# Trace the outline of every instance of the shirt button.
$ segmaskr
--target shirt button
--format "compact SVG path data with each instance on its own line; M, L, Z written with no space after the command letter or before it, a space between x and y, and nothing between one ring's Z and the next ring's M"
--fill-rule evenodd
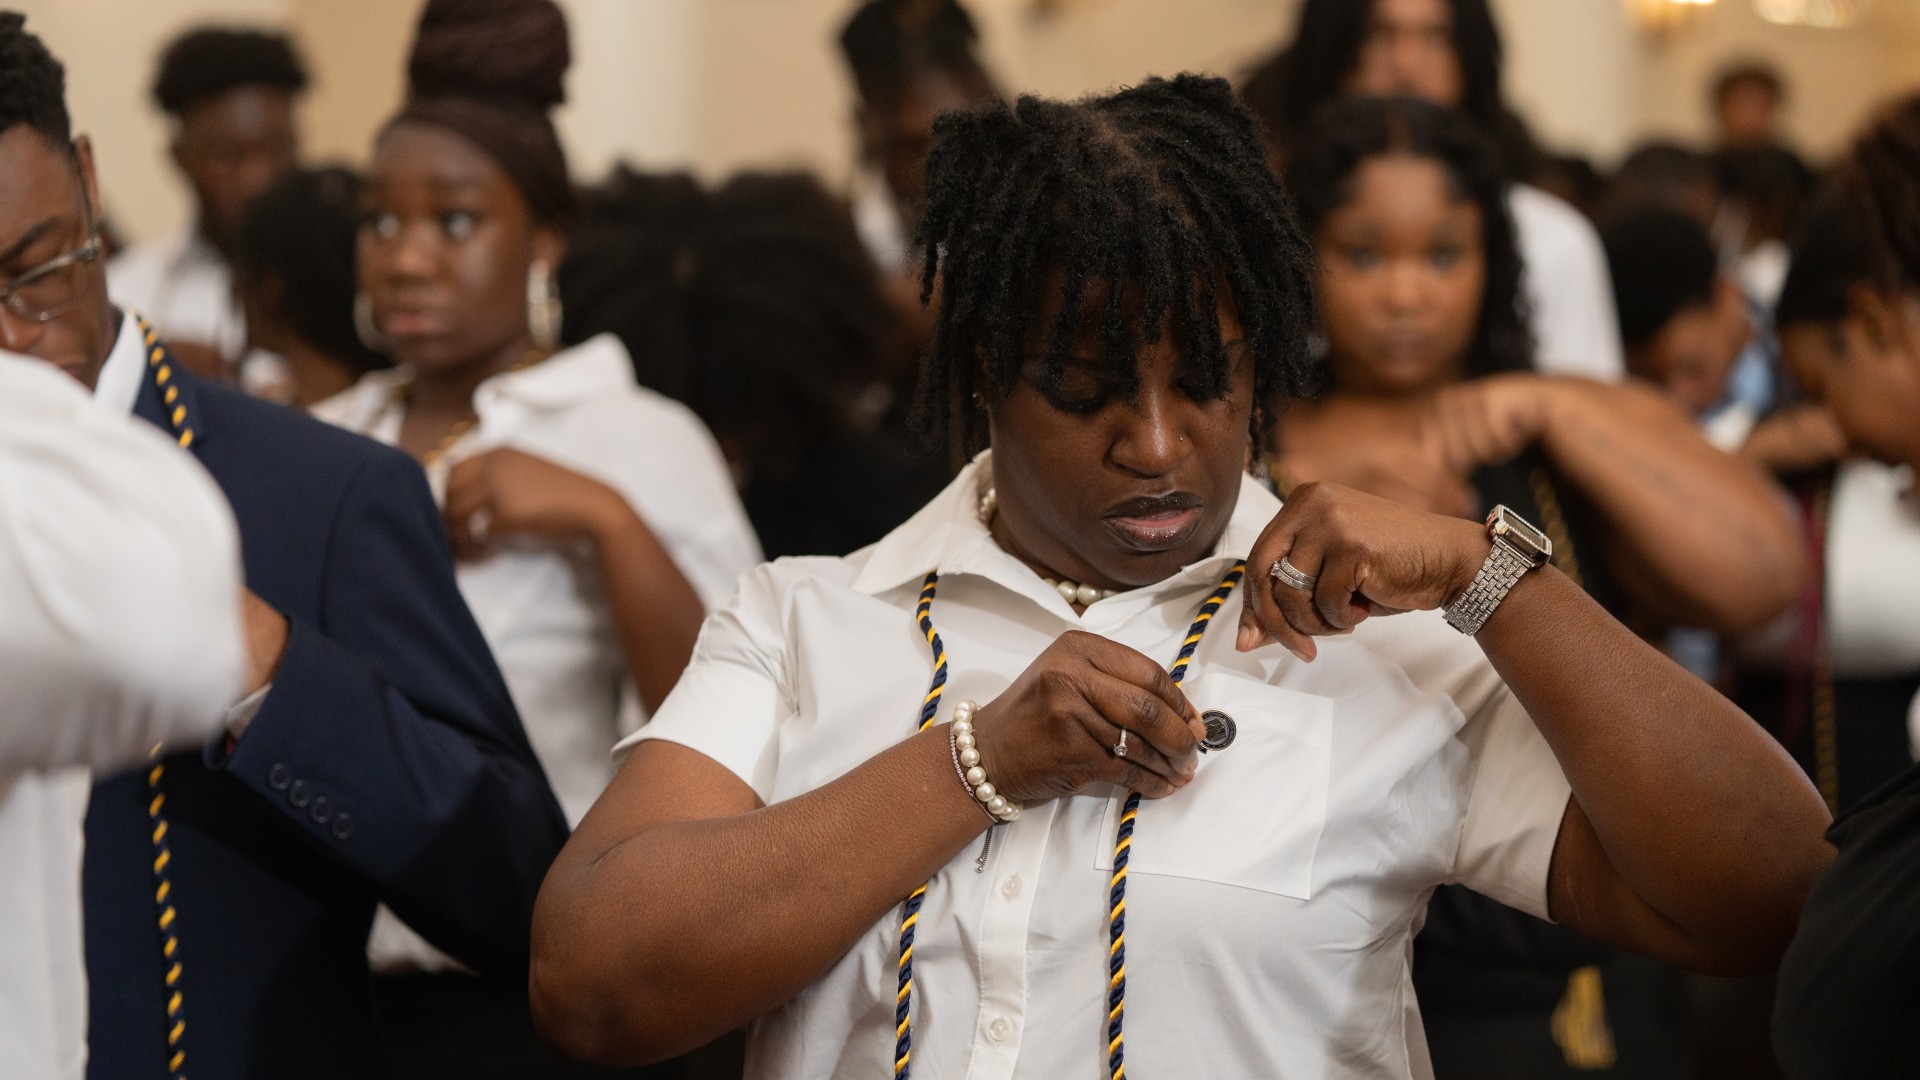
M267 779L269 785L273 790L280 791L286 790L292 782L292 775L290 767L284 763L277 763L270 767Z
M312 793L305 781L295 780L287 791L287 797L292 806L299 808L305 808L311 800Z
M322 794L314 799L309 809L309 814L314 822L324 824L332 817L332 809L330 799Z
M333 820L331 827L331 833L338 840L344 841L351 836L353 829L353 822L349 814L341 811Z
M1007 899L1012 900L1019 896L1022 888L1022 880L1017 873L1008 877L1004 882L1002 892Z
M989 1039L996 1044L1004 1041L1012 1034L1012 1025L1004 1018L995 1018L988 1027L987 1032Z

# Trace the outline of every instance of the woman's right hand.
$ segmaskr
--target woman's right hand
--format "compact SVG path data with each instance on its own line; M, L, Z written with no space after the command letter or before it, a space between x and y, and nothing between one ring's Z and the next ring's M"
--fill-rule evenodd
M1199 739L1205 730L1198 713L1163 668L1136 650L1092 634L1072 630L1057 639L998 697L982 705L974 717L974 734L982 765L995 789L1015 803L1029 803L1073 795L1097 783L1113 783L1155 799L1169 796L1193 779ZM1112 752L1124 731L1128 735L1124 760Z

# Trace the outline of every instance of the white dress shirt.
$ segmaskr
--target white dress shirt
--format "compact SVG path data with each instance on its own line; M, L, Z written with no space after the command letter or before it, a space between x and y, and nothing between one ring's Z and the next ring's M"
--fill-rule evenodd
M10 1078L78 1080L85 1075L87 1019L80 890L82 827L90 789L89 769L117 769L143 760L156 744L190 745L215 735L243 675L238 540L232 514L216 486L194 460L152 429L99 409L71 378L39 362L0 353L0 688L0 910L8 913L0 939L0 1057Z
M636 384L628 354L615 336L601 335L526 369L493 377L475 391L476 425L429 474L436 497L442 498L451 464L489 449L513 447L604 482L621 493L658 538L710 611L729 598L740 575L762 557L719 450L703 424L686 407ZM533 747L571 824L577 824L613 777L609 746L645 719L628 685L624 659L590 548L508 538L494 558L457 567L457 582L498 662ZM397 402L411 372L396 369L370 373L345 392L314 407L315 416L391 444L397 442L404 413ZM426 964L425 952L386 948L397 925L383 908L375 936L375 960L385 964L402 950Z
M1128 897L1127 1065L1141 1076L1337 1078L1430 1076L1409 972L1411 941L1435 885L1459 881L1533 914L1546 915L1549 860L1571 789L1544 741L1475 644L1429 613L1370 620L1350 636L1321 640L1319 660L1304 665L1277 646L1242 655L1232 647L1242 596L1236 589L1198 649L1183 688L1198 708L1228 711L1239 729L1231 747L1202 757L1195 782L1171 798L1143 805L1132 844ZM691 666L650 724L622 745L663 738L696 749L735 773L769 805L822 786L912 733L933 664L913 613L925 571L941 571L932 614L951 663L940 721L958 700L992 701L1063 631L1087 629L1170 663L1201 603L1280 507L1249 479L1216 554L1159 583L1097 602L1077 616L1052 588L995 544L977 516L978 491L992 459L983 456L920 513L875 545L845 558L783 559L747 574L733 603L708 620ZM976 842L935 875L919 917L915 948L914 1075L928 1078L1105 1078L1106 885L1122 792L1109 788L1029 806L1017 822L997 828L983 870ZM891 1070L898 912L887 915L806 991L753 1026L748 1077L872 1079Z
M173 235L129 247L108 263L108 289L116 306L140 308L163 338L210 345L230 360L238 359L246 342L244 316L232 289L231 270L221 255L201 236L197 228L191 226Z
M1530 327L1536 340L1536 369L1543 373L1617 381L1624 376L1624 361L1609 270L1602 244L1592 224L1573 207L1557 197L1530 185L1516 184L1509 188L1509 203L1523 264L1522 289L1531 310Z

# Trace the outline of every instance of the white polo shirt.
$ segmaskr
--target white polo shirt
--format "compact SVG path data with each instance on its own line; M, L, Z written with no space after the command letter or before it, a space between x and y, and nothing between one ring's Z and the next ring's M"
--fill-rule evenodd
M1143 805L1132 842L1128 900L1127 1066L1139 1077L1429 1077L1409 971L1411 941L1435 885L1458 881L1536 915L1546 915L1548 866L1570 789L1544 741L1475 644L1429 613L1367 621L1352 636L1323 640L1311 666L1275 646L1242 656L1232 646L1242 598L1236 590L1200 646L1183 687L1196 706L1233 715L1239 734L1231 747L1202 757L1195 782L1171 798ZM1249 479L1217 553L1162 582L1095 603L1081 615L990 538L975 509L990 458L983 455L931 504L877 544L845 558L783 559L746 574L734 602L707 621L691 665L651 723L621 745L663 738L706 753L774 804L825 784L912 733L933 664L913 613L925 571L941 572L932 614L951 662L941 721L959 699L993 700L1063 631L1087 629L1170 663L1200 604L1280 507ZM979 842L959 854L932 881L916 932L913 1064L915 1078L1105 1079L1106 892L1121 790L1106 788L1029 807L1017 822L997 828L983 869ZM753 1026L748 1077L867 1080L891 1075L898 912L885 917L815 984Z

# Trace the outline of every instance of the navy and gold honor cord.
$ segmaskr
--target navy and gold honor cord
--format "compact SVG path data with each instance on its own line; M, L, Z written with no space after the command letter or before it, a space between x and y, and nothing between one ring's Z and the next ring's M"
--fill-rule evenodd
M1109 901L1109 965L1107 1046L1110 1080L1124 1080L1125 922L1125 894L1130 848L1141 797L1138 791L1130 791L1125 798L1116 837ZM922 882L903 903L899 950L894 1073L896 1080L907 1080L910 1074L912 957L916 923L928 886ZM917 621L934 658L934 674L917 719L917 732L931 727L948 678L948 657L930 615L937 589L938 571L926 574L916 611ZM1237 562L1203 604L1187 632L1169 672L1173 682L1179 685L1215 615L1245 575L1245 562Z
M155 745L147 775L149 817L154 854L153 871L158 929L165 973L167 1062L169 1080L185 1080L184 1003L181 985L182 967L170 876L171 856L163 784L165 772L161 746ZM181 447L191 447L195 437L174 381L173 360L147 320L135 315L144 343L150 373L162 401L169 429Z

